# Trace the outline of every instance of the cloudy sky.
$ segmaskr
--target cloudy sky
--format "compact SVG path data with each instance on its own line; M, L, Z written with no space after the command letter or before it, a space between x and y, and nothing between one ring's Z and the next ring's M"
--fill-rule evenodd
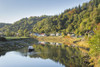
M79 5L80 3L80 5L85 2L89 2L91 0L0 0L0 24L1 22L8 23L13 23L18 20L25 17L35 16L48 15L52 15L59 14L65 10L66 9L74 7Z

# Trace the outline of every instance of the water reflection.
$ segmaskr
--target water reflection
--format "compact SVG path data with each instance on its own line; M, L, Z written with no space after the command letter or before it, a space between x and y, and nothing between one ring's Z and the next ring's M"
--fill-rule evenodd
M37 58L31 58L28 56L22 56L24 55L19 52L11 51L13 52L8 52L4 55L6 56L1 56L0 59L0 67L65 67L61 65L56 63L49 59L43 60L45 59L39 58L35 57Z
M26 47L22 49L12 52L8 52L3 56L0 57L0 67L34 67L32 66L37 67L88 67L88 64L83 61L89 60L87 58L89 57L85 56L84 58L84 55L80 50L78 47L66 47L63 45L58 46L58 47L50 45L48 45L48 44L44 46L40 44L41 45L37 44L39 45L33 45L34 49L36 50L29 52L28 51L28 47ZM14 60L9 60L12 59ZM10 62L12 63L7 63ZM13 66L16 65L18 66ZM5 62L6 61L8 62Z
M38 52L42 52L42 53L37 55L37 56L45 59L49 58L56 62L58 62L66 66L67 67L71 67L69 66L74 67L87 67L88 64L84 63L84 60L86 60L86 58L84 58L84 54L82 53L78 47L65 47L64 45L56 47L57 46L45 45L46 46L38 45L34 45L35 51ZM48 53L43 53L46 52Z
M39 41L38 44L45 45L47 44L52 45L56 45L57 46L62 45L62 43L50 42Z

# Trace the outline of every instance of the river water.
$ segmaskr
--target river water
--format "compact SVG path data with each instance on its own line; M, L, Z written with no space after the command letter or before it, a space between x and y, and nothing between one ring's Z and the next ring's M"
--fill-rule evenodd
M62 45L64 44L52 43L47 44L41 43L43 44L38 43L40 44L34 44L33 46L35 50L31 52L28 52L28 47L26 47L16 50L12 51L14 50L10 51L0 52L0 67L88 67L88 64L84 62L87 60L87 55L81 51L79 47L68 46Z

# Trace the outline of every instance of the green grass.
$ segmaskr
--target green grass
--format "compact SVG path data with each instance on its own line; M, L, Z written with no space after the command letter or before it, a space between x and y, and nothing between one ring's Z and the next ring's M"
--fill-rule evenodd
M28 37L4 37L8 40L13 39L19 39L24 38L22 39L26 38L30 38Z

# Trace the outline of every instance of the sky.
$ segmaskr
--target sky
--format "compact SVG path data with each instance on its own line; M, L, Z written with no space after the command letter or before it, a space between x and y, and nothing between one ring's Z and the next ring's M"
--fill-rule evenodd
M57 15L61 13L66 9L74 7L80 5L78 4L82 5L82 3L91 1L89 0L0 0L0 23L3 23L1 22L6 23L13 23L23 18L33 16L49 15Z

